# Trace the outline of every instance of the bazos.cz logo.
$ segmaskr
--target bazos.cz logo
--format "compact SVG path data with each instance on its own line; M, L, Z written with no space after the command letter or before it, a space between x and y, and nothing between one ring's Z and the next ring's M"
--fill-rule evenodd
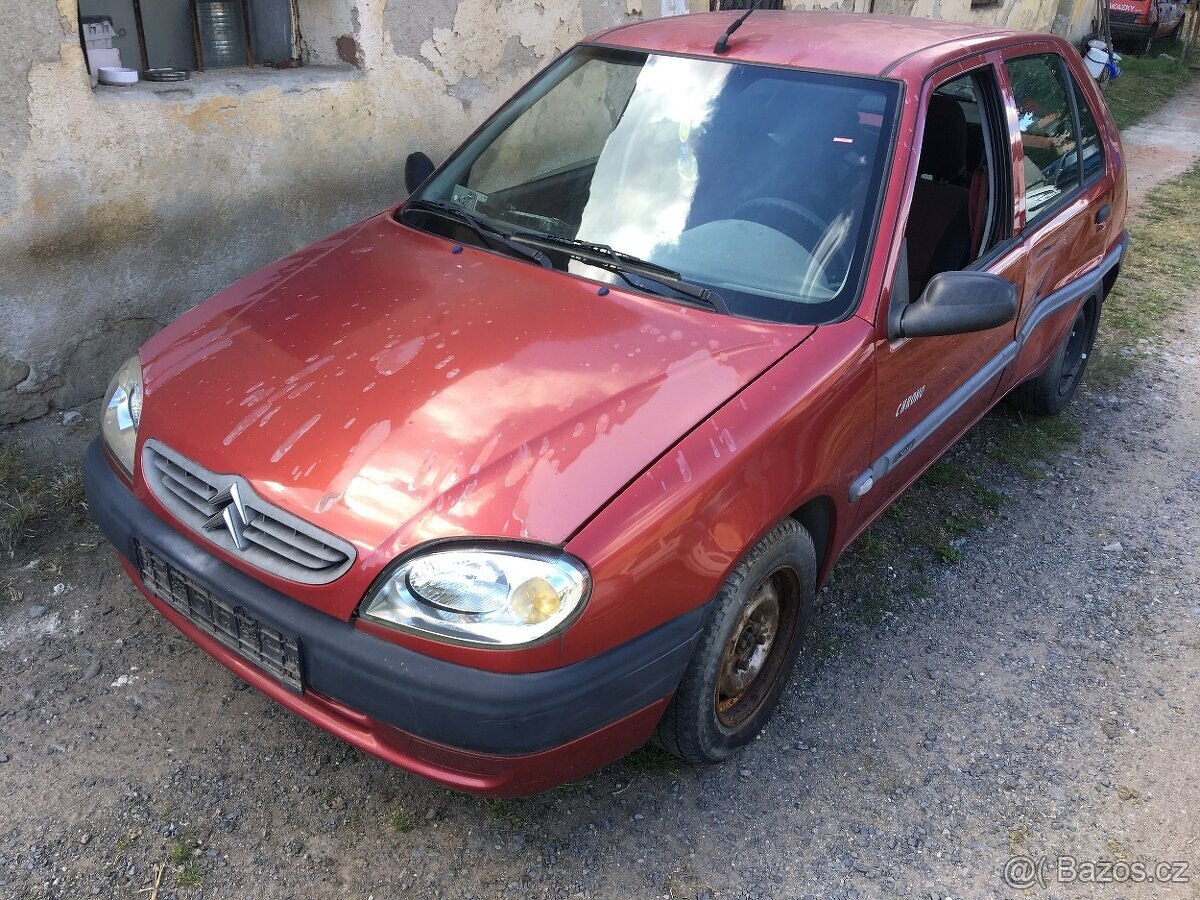
M1186 884L1190 882L1188 861L1134 861L1107 859L1088 860L1066 855L1051 857L1032 857L1020 855L1011 858L1006 862L1002 873L1003 881L1008 887L1023 890L1035 887L1046 888L1050 883L1065 884L1155 884L1159 885Z

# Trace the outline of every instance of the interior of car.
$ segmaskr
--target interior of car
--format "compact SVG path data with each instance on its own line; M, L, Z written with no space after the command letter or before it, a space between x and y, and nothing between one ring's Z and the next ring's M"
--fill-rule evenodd
M921 157L906 231L910 296L916 298L936 274L968 268L994 241L989 226L994 188L987 144L987 124L976 75L968 74L941 86L930 99L921 146Z

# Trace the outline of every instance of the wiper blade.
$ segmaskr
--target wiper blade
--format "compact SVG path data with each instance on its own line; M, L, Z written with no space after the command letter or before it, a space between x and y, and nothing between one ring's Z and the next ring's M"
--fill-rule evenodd
M679 272L653 262L614 249L610 246L578 239L568 239L552 235L514 234L511 239L518 242L559 250L574 259L612 271L636 289L645 289L627 276L632 275L665 286L674 293L720 313L729 314L729 309L723 298L715 291L684 280Z
M401 217L410 210L429 213L460 224L471 230L486 244L493 249L502 248L516 255L529 260L544 268L553 268L553 264L545 254L513 239L513 236L491 226L456 205L430 200L418 199L409 201L401 210Z

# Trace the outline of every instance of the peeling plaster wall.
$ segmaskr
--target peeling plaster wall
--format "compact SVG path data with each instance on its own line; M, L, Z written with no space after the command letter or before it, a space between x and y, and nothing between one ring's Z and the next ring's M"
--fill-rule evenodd
M860 12L872 11L878 14L907 15L958 21L986 23L1022 30L1050 32L1076 41L1092 31L1092 20L1095 13L1095 0L1005 0L973 9L969 0L875 0L873 7L870 0L787 0L785 5L790 9L819 9Z
M206 73L180 85L93 88L78 41L76 0L25 0L6 5L7 51L0 60L0 423L29 418L99 397L112 370L154 330L237 278L323 234L377 211L403 196L403 159L416 148L441 158L532 74L586 33L676 8L707 9L707 0L383 0L298 0L306 68ZM1092 0L1006 0L1002 5L971 11L968 0L876 0L876 11L987 21L1077 36L1087 28ZM870 0L790 0L790 6L865 10Z
M0 424L29 418L98 397L116 366L152 332L219 289L267 262L402 198L404 157L419 148L440 159L525 80L587 32L640 18L625 0L434 0L421 4L392 0L298 0L307 68L282 71L262 69L206 73L182 84L93 89L78 40L75 0L27 0L7 7L9 50L0 61Z

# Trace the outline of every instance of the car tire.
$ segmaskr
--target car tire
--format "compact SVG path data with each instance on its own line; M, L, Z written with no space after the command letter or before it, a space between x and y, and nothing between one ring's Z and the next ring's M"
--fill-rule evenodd
M1051 415L1060 412L1069 404L1083 377L1094 343L1097 329L1099 308L1095 300L1087 300L1077 313L1066 336L1041 374L1022 383L1010 395L1011 403L1023 412L1039 415Z
M665 750L693 765L721 762L754 738L768 721L791 674L804 639L815 593L817 567L814 546L809 533L796 521L789 518L773 528L739 562L712 601L701 636L678 687L658 727L654 740Z

